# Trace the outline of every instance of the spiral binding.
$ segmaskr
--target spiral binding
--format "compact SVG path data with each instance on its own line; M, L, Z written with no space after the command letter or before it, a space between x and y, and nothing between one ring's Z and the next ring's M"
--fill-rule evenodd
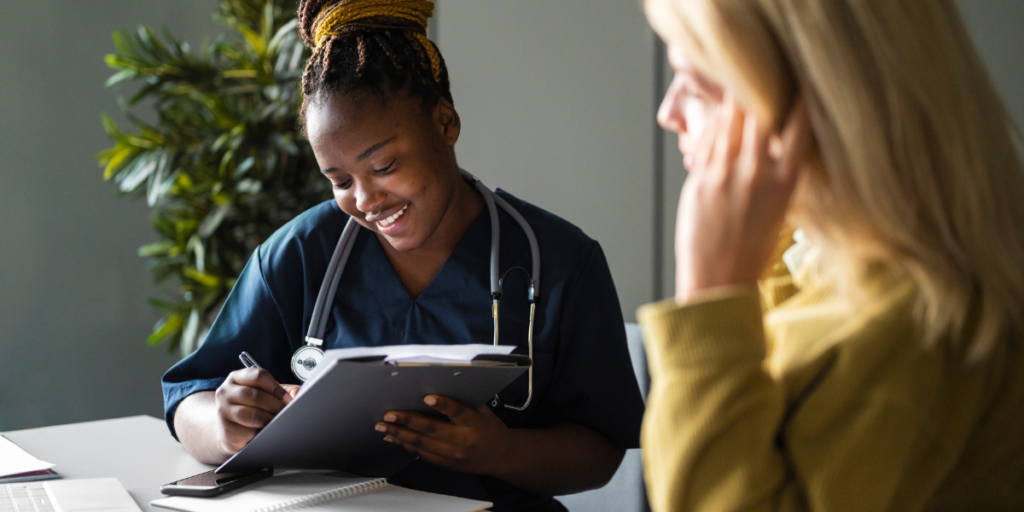
M274 512L315 505L343 498L350 497L381 488L387 485L387 480L384 478L378 478L373 480L326 491L298 498L261 508L255 509L251 512Z

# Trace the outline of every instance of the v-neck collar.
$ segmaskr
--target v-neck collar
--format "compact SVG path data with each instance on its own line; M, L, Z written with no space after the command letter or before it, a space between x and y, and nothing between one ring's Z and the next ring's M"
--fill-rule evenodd
M386 305L387 309L410 307L433 296L444 295L468 286L475 273L488 271L489 251L489 213L483 208L466 231L438 272L427 286L417 297L413 298L401 282L378 237L370 230L360 229L359 237L369 237L363 257L367 259L361 266L376 280L371 287L380 304Z

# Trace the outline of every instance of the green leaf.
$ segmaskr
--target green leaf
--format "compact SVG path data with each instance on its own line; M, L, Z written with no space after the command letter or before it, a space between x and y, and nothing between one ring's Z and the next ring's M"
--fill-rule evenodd
M117 69L123 67L121 64L122 58L115 54L108 54L104 56L104 60L108 67Z
M171 187L175 181L173 176L168 178L171 156L168 152L161 152L156 168L156 172L151 175L151 179L148 181L147 200L147 204L151 207L156 205L164 195Z
M152 243L141 246L138 250L138 255L141 257L150 257L165 254L177 245L172 242L165 240Z
M223 72L223 76L226 78L240 79L241 78L255 78L258 76L258 72L256 70L246 69L236 69L232 70L228 70Z
M194 268L186 268L184 272L186 277L204 286L212 288L219 287L222 281L219 277L208 273L200 272Z
M184 307L182 304L174 303L153 298L148 298L147 302L150 306L157 309L170 310L176 311L181 309Z
M116 146L117 151L108 159L103 176L105 180L109 180L114 177L122 165L134 155L135 151L132 147L122 147L118 150Z
M227 169L231 163L234 158L234 150L230 150L225 153L221 159L220 165L218 169L218 176L222 177L226 176Z
M156 168L158 163L158 155L150 153L139 157L134 161L121 173L117 177L120 184L120 188L122 192L130 192L134 190L145 181Z
M261 41L267 41L271 39L273 33L274 15L274 0L266 0L263 10L262 19L262 28Z
M205 273L205 262L206 258L205 253L205 249L202 237L195 235L189 239L188 248L194 253L197 272L201 274Z
M167 317L159 320L154 327L154 332L147 337L147 344L152 346L177 333L181 330L184 320L182 316L177 314L172 314Z
M268 53L277 53L278 49L286 39L295 35L298 23L298 19L293 19L280 27L275 34L268 45Z
M239 193L246 194L255 194L259 192L262 188L262 182L255 180L249 178L242 180L237 184L236 189Z
M121 31L115 31L112 36L114 45L117 51L122 54L135 54L135 49L132 43L131 36L125 32Z
M210 150L214 152L219 152L230 139L231 135L228 131L224 133L220 134L214 142Z
M138 77L138 71L133 69L127 69L119 72L110 77L104 84L105 87L110 87L124 81L132 80Z
M105 131L108 137L116 139L123 137L124 133L120 130L116 124L107 114L103 113L101 116L101 121Z
M131 106L136 104L143 99L153 94L160 89L164 84L160 82L154 82L142 88L131 97L127 104Z
M235 169L232 174L232 177L237 180L241 178L254 166L255 162L255 158L251 156L241 162Z
M218 207L203 220L198 229L199 236L203 238L208 238L215 231L230 212L232 208L229 202Z
M143 25L138 28L138 39L142 47L152 55L155 56L166 56L168 53L166 48L148 26Z
M241 26L237 26L238 30L244 38L255 55L260 56L265 55L266 48L263 41L258 33L247 27Z
M178 177L175 183L177 186L186 191L190 190L193 186L193 182L188 174L182 173Z
M183 356L190 354L196 347L196 339L200 326L200 318L198 309L192 309L187 322L182 330L182 334L180 344L180 348Z

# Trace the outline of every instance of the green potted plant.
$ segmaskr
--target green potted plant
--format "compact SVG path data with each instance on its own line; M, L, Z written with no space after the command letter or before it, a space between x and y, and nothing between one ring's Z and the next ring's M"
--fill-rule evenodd
M329 182L319 175L310 147L301 135L298 111L301 100L299 79L309 55L296 32L295 1L265 0L221 0L215 18L231 30L203 46L197 53L168 33L161 38L145 25L134 32L116 32L113 37L116 53L106 56L106 64L117 71L105 85L138 84L138 90L128 98L118 97L132 129L125 130L104 114L103 126L115 145L96 154L105 179L115 183L123 195L144 198L153 210L152 222L159 240L140 247L139 255L149 259L156 281L164 284L169 297L149 300L162 314L147 342L152 345L168 341L168 350L187 355L197 348L253 250L280 226L304 210L332 196ZM144 99L155 111L157 121L148 124L132 114Z

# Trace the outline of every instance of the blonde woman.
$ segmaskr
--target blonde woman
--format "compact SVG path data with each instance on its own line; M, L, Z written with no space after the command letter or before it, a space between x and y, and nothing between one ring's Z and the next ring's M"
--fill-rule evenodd
M642 436L650 499L654 510L1024 510L1024 176L1014 126L992 85L951 0L645 0L650 22L667 43L675 77L659 112L659 123L677 133L690 175L683 188L676 231L677 287L675 299L641 308L653 380Z

